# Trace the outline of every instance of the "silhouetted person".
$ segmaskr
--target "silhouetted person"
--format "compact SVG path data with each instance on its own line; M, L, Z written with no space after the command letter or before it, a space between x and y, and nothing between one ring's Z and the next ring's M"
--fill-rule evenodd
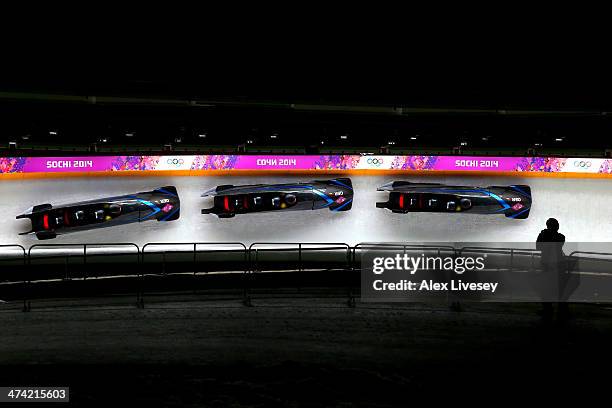
M557 311L559 320L567 318L569 310L566 302L561 302L566 284L565 256L562 249L565 242L565 236L558 232L559 228L559 224L557 220L553 218L549 218L546 223L547 228L541 231L537 238L536 245L536 249L541 251L542 278L543 312L543 318L547 320L551 320L553 315L553 298L557 303Z

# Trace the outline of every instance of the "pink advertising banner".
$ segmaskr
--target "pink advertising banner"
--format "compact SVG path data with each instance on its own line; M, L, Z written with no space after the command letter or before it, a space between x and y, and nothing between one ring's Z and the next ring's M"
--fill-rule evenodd
M396 156L390 155L194 155L174 155L172 156L88 156L66 157L0 157L0 174L117 172L126 171L211 171L215 170L280 171L304 170L321 171L344 171L348 172L360 170L385 171L393 170L402 171L486 172L491 173L501 172L556 173L589 173L612 174L612 159L536 157L441 156L427 155Z

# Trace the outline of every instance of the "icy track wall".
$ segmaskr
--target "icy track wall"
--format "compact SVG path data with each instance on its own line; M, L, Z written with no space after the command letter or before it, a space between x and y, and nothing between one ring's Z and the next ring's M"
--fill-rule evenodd
M352 176L355 195L352 211L334 212L326 210L255 213L222 220L213 215L201 215L200 209L210 206L212 200L199 197L206 189L224 184L278 183L334 178L326 175L302 176L243 176L106 177L83 177L13 180L0 180L1 213L0 224L0 243L29 246L38 243L116 243L131 242L140 245L151 242L241 242L248 244L255 242L329 242L353 244L378 241L393 242L533 242L549 217L557 218L568 241L612 241L612 180L601 179L493 177L383 176ZM20 236L17 233L29 230L29 220L16 220L15 216L31 206L46 203L66 203L150 190L167 185L176 185L181 201L180 220L169 222L151 221L69 234L47 241L38 241L34 235ZM385 209L376 208L375 201L386 201L388 193L375 191L377 187L391 180L427 181L458 185L474 185L478 186L524 184L531 185L533 204L529 218L525 220L510 219L500 215L451 214L422 213L395 214Z

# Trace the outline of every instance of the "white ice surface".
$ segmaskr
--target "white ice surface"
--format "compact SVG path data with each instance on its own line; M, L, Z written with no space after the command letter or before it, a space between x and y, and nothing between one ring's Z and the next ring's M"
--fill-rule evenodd
M352 210L345 212L332 212L328 210L265 213L241 215L228 219L220 219L213 215L201 215L200 210L211 205L210 198L199 197L205 190L223 184L279 183L289 181L310 181L309 176L267 177L107 177L24 180L0 180L0 243L30 245L40 243L119 243L132 242L141 245L151 242L241 242L248 245L254 242L339 242L351 244L378 241L398 242L402 241L465 242L533 242L549 217L557 218L568 241L612 241L612 181L605 179L446 177L429 177L367 176L351 177L356 192ZM29 230L29 220L16 220L15 216L32 206L45 203L72 202L151 190L168 185L176 185L181 201L181 215L179 220L170 222L153 221L64 235L49 241L38 241L34 235L20 236L17 233ZM529 218L525 220L508 219L501 215L440 214L395 214L375 207L376 201L385 201L389 193L375 191L377 187L394 180L427 181L461 185L497 185L526 184L532 186L533 204Z

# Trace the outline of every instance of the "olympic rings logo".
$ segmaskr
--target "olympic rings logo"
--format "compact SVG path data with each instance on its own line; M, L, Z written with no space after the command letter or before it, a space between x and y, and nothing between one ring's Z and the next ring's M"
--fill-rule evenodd
M368 158L367 160L367 164L372 165L376 165L374 166L380 167L383 163L384 162L383 159L375 158Z
M172 165L178 167L184 164L184 159L180 158L171 158L167 159L167 165Z
M574 161L574 167L587 168L591 167L592 165L591 161Z

